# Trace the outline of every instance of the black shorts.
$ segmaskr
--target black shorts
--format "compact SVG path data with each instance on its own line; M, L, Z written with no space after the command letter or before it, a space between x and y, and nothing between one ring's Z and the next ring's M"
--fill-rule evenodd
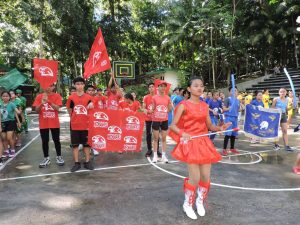
M167 131L168 129L168 120L164 121L160 121L162 122L157 121L153 121L152 124L152 128L153 130L157 130L162 129L160 130Z
M1 123L2 128L2 132L16 131L17 129L17 125L15 120L11 121L6 121Z
M81 143L83 146L84 147L89 147L88 142L88 131L86 130L71 130L71 146L74 147L78 147Z
M281 123L287 123L287 117L286 113L282 113L281 116L280 124Z

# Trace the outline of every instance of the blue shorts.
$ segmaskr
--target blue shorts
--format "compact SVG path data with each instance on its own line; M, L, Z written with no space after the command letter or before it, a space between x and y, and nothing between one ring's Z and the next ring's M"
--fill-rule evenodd
M233 123L226 129L229 130L230 130L234 128L238 128L238 119L237 117L225 116L225 123L229 122ZM227 132L228 131L224 132L224 135L229 136L238 136L238 132L236 131L229 131Z

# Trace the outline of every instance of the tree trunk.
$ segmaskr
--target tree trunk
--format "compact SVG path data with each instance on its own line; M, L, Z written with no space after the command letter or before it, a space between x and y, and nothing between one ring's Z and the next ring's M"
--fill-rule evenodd
M43 45L42 30L42 22L40 23L39 32L39 46L40 44L39 53L39 58L43 58Z
M78 74L77 71L77 67L75 59L75 55L73 53L73 62L75 75L77 78Z

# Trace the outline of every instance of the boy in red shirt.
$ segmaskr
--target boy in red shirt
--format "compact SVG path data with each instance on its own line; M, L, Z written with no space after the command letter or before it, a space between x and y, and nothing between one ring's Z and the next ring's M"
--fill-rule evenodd
M154 83L149 83L148 86L149 94L143 97L143 101L142 106L143 111L146 115L145 121L146 129L146 135L147 147L147 151L145 155L145 157L150 157L152 154L152 115L150 112L152 109L152 99L155 94L155 92ZM158 157L161 157L161 152L158 150L157 153ZM158 145L157 149L160 149L159 148L159 140L157 144Z
M132 95L133 94L127 93L124 96L124 101L119 103L119 105L121 109L130 111L137 112L139 110L140 106L136 104L134 104L134 99Z
M122 96L121 96L120 92L119 87L115 81L113 73L111 73L111 77L109 83L108 82L107 93L107 107L108 109L117 110L119 109L119 102Z
M94 98L93 100L94 108L97 109L102 109L106 108L106 105L107 97L102 94L102 89L100 88L97 89L97 94Z
M62 105L62 98L60 94L53 92L55 85L53 84L45 90L45 92L38 95L37 96L32 106L35 107L35 111L39 113L39 123L40 133L42 141L42 146L44 157L43 161L39 165L40 168L45 168L50 164L49 151L49 130L51 131L52 137L53 143L54 141L57 156L56 159L56 163L60 166L64 166L64 161L61 155L60 131L60 126L58 114L59 109Z
M71 126L71 144L73 148L73 154L75 165L71 168L71 172L75 172L81 168L81 165L79 161L79 150L78 148L81 143L83 145L83 149L85 156L84 168L91 170L95 169L94 168L90 159L90 147L87 142L88 142L88 109L94 108L92 103L93 97L85 93L84 92L85 81L82 77L78 77L73 80L74 85L76 89L76 93L72 94L68 99L66 104L69 114L71 118L70 122Z
M161 82L158 86L158 91L159 93L152 98L152 108L149 113L153 113L152 116L152 125L153 135L154 143L153 141L154 156L152 162L156 163L158 159L157 157L158 145L159 136L159 132L161 129L162 145L162 161L168 164L168 160L166 156L166 139L168 127L168 113L172 108L172 104L169 96L165 94L165 90L167 86L167 82L162 81Z

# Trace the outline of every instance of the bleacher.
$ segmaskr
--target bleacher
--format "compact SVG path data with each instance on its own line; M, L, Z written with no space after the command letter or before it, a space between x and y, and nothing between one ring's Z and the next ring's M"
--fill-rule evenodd
M246 91L249 92L257 90L262 91L265 89L269 89L270 97L272 98L278 96L278 92L281 87L283 87L287 89L287 90L291 90L291 87L288 78L284 73L283 71L279 74L275 74L263 81L256 84L249 88L246 88ZM300 92L300 69L287 69L288 72L293 82L296 94L297 96Z

